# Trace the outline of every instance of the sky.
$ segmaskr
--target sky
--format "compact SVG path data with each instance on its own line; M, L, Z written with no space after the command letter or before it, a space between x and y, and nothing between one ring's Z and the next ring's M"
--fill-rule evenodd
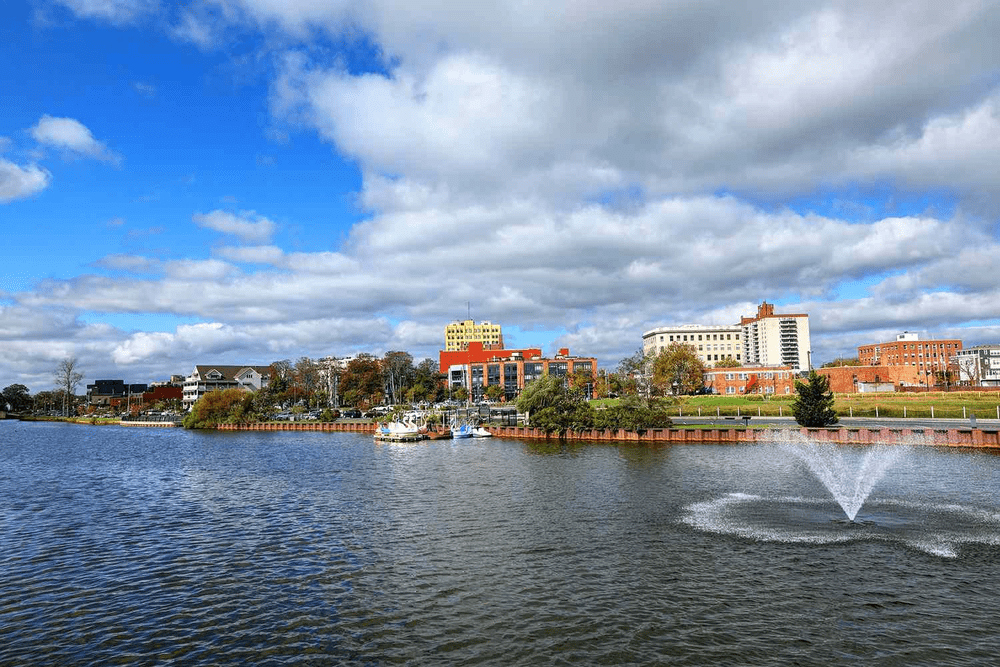
M567 348L611 368L641 347L642 332L667 324L734 324L766 300L779 312L808 313L816 365L908 331L962 339L965 346L1000 342L1000 178L1000 4L965 0L889 2L678 0L464 2L439 0L10 0L0 5L0 228L5 236L0 291L0 387L17 381L36 391L52 388L59 360L76 356L85 383L104 378L143 383L191 372L195 364L266 364L276 360L398 350L436 359L447 323L468 317L502 324L507 347Z

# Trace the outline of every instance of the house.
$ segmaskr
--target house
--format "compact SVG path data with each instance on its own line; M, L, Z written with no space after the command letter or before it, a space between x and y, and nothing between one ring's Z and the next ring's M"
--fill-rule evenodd
M185 379L183 387L183 407L188 410L197 400L209 392L234 388L246 391L256 391L266 387L270 377L270 366L201 365L197 365L192 373Z

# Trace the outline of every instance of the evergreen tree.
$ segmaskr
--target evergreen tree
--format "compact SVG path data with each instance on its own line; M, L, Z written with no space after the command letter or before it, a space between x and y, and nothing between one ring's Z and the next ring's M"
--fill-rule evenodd
M809 373L808 382L795 381L797 396L792 406L793 415L799 424L806 427L821 427L832 426L838 422L838 416L833 409L834 397L829 387L829 381L827 377L819 374L814 370Z

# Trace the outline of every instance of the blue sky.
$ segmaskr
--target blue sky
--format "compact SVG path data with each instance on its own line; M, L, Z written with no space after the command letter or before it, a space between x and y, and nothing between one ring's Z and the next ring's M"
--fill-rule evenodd
M435 358L447 322L466 316L502 323L509 343L593 355L608 367L640 348L642 331L667 324L736 322L764 299L811 317L813 359L822 362L908 329L963 339L966 345L1000 342L1000 286L996 276L999 185L993 174L1000 143L1000 68L994 43L1000 11L989 2L889 2L870 9L843 2L677 3L497 2L484 7L445 0L199 0L181 5L153 0L36 0L3 4L0 46L0 220L7 240L0 294L0 386L21 381L35 391L50 387L58 360L76 355L87 377L153 381L207 362L245 363L404 349Z

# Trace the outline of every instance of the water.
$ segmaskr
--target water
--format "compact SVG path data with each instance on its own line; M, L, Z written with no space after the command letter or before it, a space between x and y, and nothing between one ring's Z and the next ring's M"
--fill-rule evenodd
M598 445L562 447L497 439L380 446L364 435L323 433L211 433L3 422L0 436L0 665L47 664L486 664L982 665L1000 658L1000 633L990 621L1000 610L994 583L1000 573L1000 459L984 452L914 448L874 488L851 523L820 481L776 445L651 447Z

